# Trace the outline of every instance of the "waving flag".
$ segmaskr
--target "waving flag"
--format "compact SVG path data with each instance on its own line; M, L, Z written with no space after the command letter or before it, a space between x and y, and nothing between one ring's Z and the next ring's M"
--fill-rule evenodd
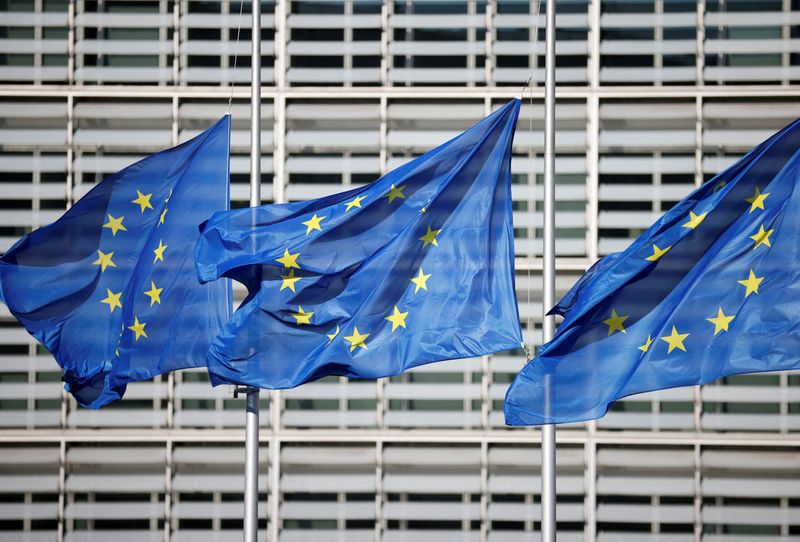
M81 405L96 408L122 397L128 382L142 380L176 369L205 365L207 348L227 316L230 302L229 287L224 281L201 286L197 280L191 253L199 234L198 225L214 212L227 209L230 117L226 116L205 132L179 146L154 154L106 178L71 207L60 219L23 237L0 260L0 296L17 320L52 353L64 372L65 386Z
M200 280L211 281L225 275L245 283L250 294L211 346L207 365L215 383L230 382L269 388L289 388L327 375L372 378L394 375L412 367L439 360L476 356L521 346L521 336L514 289L513 244L510 180L511 146L520 103L515 99L461 135L362 188L311 201L258 207L217 214L205 225L195 254Z
M679 202L623 252L607 256L590 269L552 311L565 317L555 336L518 375L507 392L505 407L506 422L511 425L532 425L580 421L602 417L614 400L631 394L672 387L703 384L728 375L800 368L800 189L800 121L796 121L748 153L741 160Z

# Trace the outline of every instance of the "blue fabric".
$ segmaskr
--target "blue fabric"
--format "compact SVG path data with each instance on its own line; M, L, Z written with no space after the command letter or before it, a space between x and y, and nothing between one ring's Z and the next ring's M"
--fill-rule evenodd
M209 345L229 314L230 290L226 281L201 286L197 281L192 255L200 223L213 213L227 208L230 118L226 116L205 132L183 144L148 157L102 180L55 222L23 237L0 260L0 291L11 312L30 333L49 349L64 372L65 387L82 406L97 408L122 397L128 383L182 368L204 366Z
M208 365L214 383L230 382L272 389L290 388L331 374L361 379L389 376L428 362L487 354L520 346L521 338L514 287L514 263L510 176L511 146L520 103L515 99L454 139L361 188L310 201L265 206L216 214L204 227L195 255L200 280L211 281L225 275L246 284L250 294L210 347Z
M543 346L538 356L524 367L507 391L505 406L506 424L519 425L573 422L600 418L618 398L646 391L706 383L728 375L800 368L800 225L800 190L796 190L800 173L800 121L796 121L749 152L734 165L688 195L647 230L626 251L605 257L589 270L551 312L565 316L552 341Z

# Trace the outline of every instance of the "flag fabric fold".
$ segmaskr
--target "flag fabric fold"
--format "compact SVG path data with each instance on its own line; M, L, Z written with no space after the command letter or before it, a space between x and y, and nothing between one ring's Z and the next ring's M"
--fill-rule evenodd
M200 223L213 213L228 208L230 116L225 116L208 130L181 145L156 153L104 179L71 207L60 219L23 237L0 258L0 296L15 318L39 341L49 349L64 372L65 387L81 405L95 409L123 397L128 382L142 380L173 370L204 365L208 348L230 311L230 288L226 281L202 285L197 280L192 257Z
M741 160L688 195L632 243L625 251L607 256L595 264L550 312L565 316L554 337L518 374L505 396L506 424L531 425L582 421L602 417L614 400L637 393L680 386L704 384L729 375L800 368L800 248L800 190L796 190L800 176L800 121L794 122L749 152Z
M205 224L194 256L200 281L212 281L225 275L247 285L248 296L209 349L208 368L214 384L228 382L273 389L290 388L331 374L366 379L395 375L411 367L440 360L469 357L519 347L521 338L514 286L510 175L511 145L521 102L513 100L462 134L366 186L320 199L218 213Z

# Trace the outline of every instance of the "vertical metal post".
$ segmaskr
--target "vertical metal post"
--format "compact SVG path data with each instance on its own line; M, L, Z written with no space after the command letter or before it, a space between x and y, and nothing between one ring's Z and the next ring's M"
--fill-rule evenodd
M284 203L286 199L285 189L287 184L286 163L286 97L288 56L287 52L288 32L287 16L290 11L290 0L277 0L274 5L275 32L274 37L275 56L274 69L275 95L273 103L274 116L273 175L273 203ZM270 402L269 418L272 438L269 448L269 473L268 542L277 542L280 537L281 526L280 513L281 489L281 452L282 444L279 434L281 430L283 405L280 390L269 391Z
M259 417L259 390L255 388L249 388L246 392L246 431L245 454L245 485L244 542L257 542L258 524L258 459L259 437L258 433Z
M261 104L260 100L261 88L261 60L260 43L261 39L260 16L260 1L252 1L252 38L251 61L251 151L250 160L251 164L250 187L250 206L255 207L261 204L260 186L261 168L260 164L261 144Z
M555 184L554 180L555 156L555 0L548 0L546 16L545 136L544 213L543 289L543 342L551 341L555 330L554 316L546 316L546 312L554 305L555 283ZM542 542L556 542L556 490L555 425L549 424L542 427L541 503L542 517ZM545 392L551 394L552 390Z
M249 387L246 391L245 491L244 498L244 542L257 542L258 536L258 482L259 428L259 389ZM260 158L261 150L261 109L260 96L261 92L260 13L260 0L253 0L252 6L251 95L251 129L250 206L255 207L261 204L260 186L261 178Z

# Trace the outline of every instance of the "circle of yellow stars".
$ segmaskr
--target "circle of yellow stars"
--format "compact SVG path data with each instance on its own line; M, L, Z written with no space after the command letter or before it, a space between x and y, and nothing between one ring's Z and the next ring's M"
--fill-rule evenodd
M99 301L107 306L111 315L117 309L123 309L123 297L124 291L115 292L110 288L106 288L106 296ZM109 268L116 268L117 264L113 260L115 251L106 252L97 248L97 258L92 262L92 266L99 266L101 275ZM107 212L107 220L101 228L110 230L114 239L121 232L128 232L128 228L124 225L125 216L116 217ZM138 315L134 315L134 320L128 327L123 323L121 327L122 331L129 330L133 333L135 343L148 337L146 329L147 323L138 319ZM129 202L138 207L139 214L143 214L148 210L155 210L151 200L154 193L144 193L137 189L135 198ZM151 280L149 289L140 292L149 298L149 306L162 303L161 296L164 289ZM163 239L159 239L158 246L153 250L154 256L153 263L164 262L164 255L168 245L164 244ZM165 223L168 209L165 205L159 216L157 227ZM169 194L164 201L168 204L172 194L172 189L170 189ZM119 355L118 348L115 353Z
M672 325L670 333L657 338L666 343L668 356L675 350L687 352L685 342L691 333L681 333L677 326ZM716 314L704 319L714 326L713 335L715 336L722 332L728 332L730 326L736 317L736 314L726 314L722 307L718 307ZM601 322L607 326L607 337L617 332L627 334L624 324L630 315L618 314L616 308L612 308L609 316ZM745 299L754 294L758 294L761 285L765 277L757 275L754 270L750 269L747 277L736 282L745 288L743 294ZM753 242L752 251L762 247L767 249L772 247L770 237L774 232L774 228L766 229L763 223L758 225L758 231L749 237ZM761 188L756 185L753 196L744 200L749 206L748 215L759 210L764 211L766 198L771 194L761 192ZM700 226L708 215L708 211L697 214L691 209L687 221L682 224L683 228L694 230ZM655 243L651 243L652 254L643 257L647 261L657 262L671 249L671 245L662 247ZM636 347L642 355L649 352L656 338L648 334L644 343ZM727 185L723 182L718 182L714 188L714 192Z
M279 291L287 289L296 294L297 283L305 277L294 272L303 270L298 260L301 255L300 251L293 252L291 247L283 247L283 255L274 260L282 266L285 274L280 275L281 282ZM395 304L391 313L383 318L391 324L390 334L402 329L407 329L407 319L409 311L403 311ZM360 348L368 351L367 340L371 333L362 333L355 324L350 335L342 335L349 345L350 353ZM328 214L313 213L307 220L299 222L305 227L305 237L315 231L322 232L324 228L323 221L329 218ZM296 326L313 325L312 318L316 312L306 310L298 304L296 311L288 311L293 320ZM418 238L424 250L430 247L439 247L438 237L442 230L427 226L425 234ZM408 280L414 285L414 294L418 294L420 290L428 291L428 280L432 277L432 273L425 273L421 266L416 275ZM390 204L406 199L405 185L396 186L392 184L387 192L380 198ZM368 196L361 195L340 204L344 206L344 214L353 209L361 209ZM326 334L328 344L332 343L342 332L341 326L337 325Z

